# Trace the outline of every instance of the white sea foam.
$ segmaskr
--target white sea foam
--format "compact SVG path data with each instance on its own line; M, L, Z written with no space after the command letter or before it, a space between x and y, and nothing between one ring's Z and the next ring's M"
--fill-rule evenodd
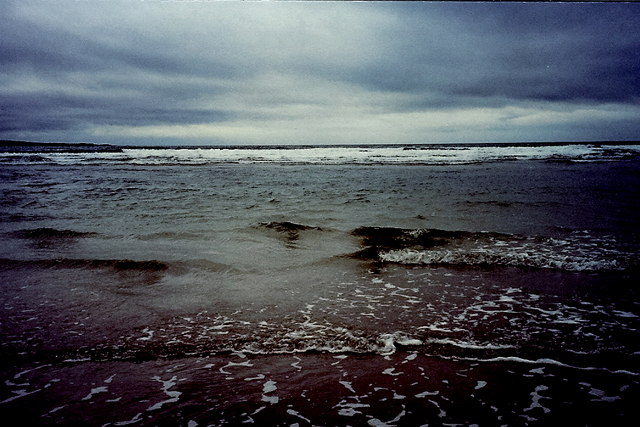
M393 354L396 350L396 345L407 346L414 346L421 345L422 341L411 337L402 332L397 332L390 334L384 334L380 335L379 339L383 345L376 349L378 353L384 355L388 355Z
M611 312L616 316L626 318L635 318L639 317L635 314L630 312L615 310Z
M311 420L303 416L299 413L296 411L292 409L288 409L287 412L288 414L299 418L305 421L310 424L311 424Z
M270 381L266 381L263 386L263 393L269 393L274 391L277 390L276 383L276 382L269 380Z
M279 401L279 397L277 396L270 396L262 394L262 401L272 404L277 404Z
M265 375L263 374L258 374L258 375L254 377L246 378L243 380L248 381L252 381L261 380L265 378Z
M249 367L253 366L251 362L247 361L243 362L229 362L224 366L220 368L219 367L219 372L228 375L232 373L226 370L226 368L235 367Z
M369 404L357 403L348 403L343 400L336 405L335 408L340 408L338 412L339 415L344 416L351 417L357 414L363 413L357 410L359 409L368 408L371 406Z
M428 396L435 396L440 394L440 391L435 391L429 392L431 391L424 391L426 392L422 392L415 395L416 398L424 398Z
M24 153L1 153L0 160L21 163L48 161L63 164L98 163L126 163L144 165L178 164L197 165L223 163L267 163L290 164L461 164L510 160L566 160L580 162L616 160L640 154L640 147L636 145L599 146L583 144L569 145L537 145L523 146L495 145L491 146L481 145L366 146L260 147L152 148L126 148L120 152L84 152L66 153L44 152L35 157L24 156Z
M551 238L523 238L516 236L491 237L480 234L475 240L453 241L448 245L441 248L418 249L414 248L395 249L381 252L379 256L381 261L410 265L466 265L470 266L485 265L564 270L569 271L612 271L625 269L635 258L633 254L614 249L617 243L613 237L600 241L595 246L593 241L587 238L574 236L561 241ZM505 295L502 299L506 302L509 297Z
M152 339L154 334L154 331L149 329L148 327L146 328L144 328L142 332L148 335L138 338L139 341L148 341Z
M275 404L279 402L279 398L280 397L276 396L267 395L277 390L276 382L274 381L268 380L263 384L263 388L262 401L272 404Z
M108 390L109 389L105 386L102 386L94 388L89 392L89 394L85 396L82 400L88 400L92 399L94 395L101 393L107 392Z
M389 424L386 423L376 418L372 418L368 420L367 424L373 427L389 427Z
M52 366L49 364L44 364L34 368L28 369L20 372L14 375L14 379L18 379L24 375L31 372L41 369L46 368Z
M432 400L427 400L431 403L439 410L439 412L438 416L441 418L447 417L445 416L447 415L446 413L440 406L436 401Z
M417 353L411 353L413 354L409 354L405 359L405 363L407 361L411 361L417 358Z
M142 413L137 413L131 420L116 422L113 424L116 426L122 426L134 424L139 422L142 421Z
M54 408L45 414L46 415L50 415L55 413L59 411L60 410L64 409L66 406L67 405L63 405Z
M1 404L7 403L12 401L41 391L41 389L37 389L35 390L29 391L22 389L18 390L13 390L14 396L7 398L2 401L0 401L0 405Z
M166 404L171 403L177 402L182 393L177 391L170 390L177 382L177 377L175 376L168 380L162 380L159 376L154 376L152 379L161 383L162 383L162 391L170 398L157 403L148 408L147 407L147 411L154 411L159 409Z
M589 395L596 397L597 398L592 399L592 401L597 402L613 402L621 399L621 397L619 396L607 396L605 392L602 390L595 388L592 387L590 391L589 390Z
M395 372L395 368L386 368L382 373L386 375L393 376L399 376L403 373Z
M626 370L612 370L607 368L597 367L584 367L571 365L552 359L547 358L535 359L527 359L515 356L507 356L503 357L497 357L484 359L476 358L456 358L456 359L490 363L497 362L508 362L539 365L554 365L559 367L566 368L589 371L602 371L617 374L633 376L640 376L640 373Z
M541 399L548 399L538 393L548 390L548 386L541 385L536 387L534 391L531 393L532 401L530 407L524 409L524 413L530 411L536 408L542 409L544 413L549 413L551 410L541 405L540 402Z
M493 350L508 349L513 348L513 345L483 344L477 344L472 342L464 341L458 341L446 338L442 339L438 338L433 338L428 340L427 339L427 343L433 344L444 345L448 345L455 346L460 348L476 350Z
M399 422L406 414L405 406L403 405L402 404L402 409L400 413L393 419L388 421L389 424L392 425L395 423Z
M338 382L346 388L346 389L355 394L356 393L352 386L351 382L345 381L340 381Z

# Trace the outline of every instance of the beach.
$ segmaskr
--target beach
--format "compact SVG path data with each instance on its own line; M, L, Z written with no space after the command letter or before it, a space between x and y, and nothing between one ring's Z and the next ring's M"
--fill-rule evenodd
M0 355L0 414L30 425L400 425L633 425L638 420L640 311L637 284L640 211L640 147L632 144L452 144L448 145L182 148L178 147L6 148L0 152L0 198L2 205L0 264Z

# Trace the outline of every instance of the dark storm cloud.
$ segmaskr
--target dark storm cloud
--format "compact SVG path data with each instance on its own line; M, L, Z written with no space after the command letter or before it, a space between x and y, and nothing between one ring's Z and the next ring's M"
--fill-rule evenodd
M152 124L203 123L218 122L228 118L227 112L205 109L194 109L155 107L152 102L147 103L137 102L123 103L121 99L111 100L98 99L88 96L71 96L67 94L47 94L41 95L27 94L10 96L0 96L0 104L12 107L3 112L0 122L0 131L17 130L27 127L40 130L52 129L61 130L72 128L81 122L103 125L116 125L121 126L141 123Z
M116 22L122 15L126 15L127 2L113 2L113 8L126 8L121 13L114 15L109 13L107 2L88 4L69 1L54 2L47 9L47 3L40 3L44 16L48 13L55 16L57 12L54 6L74 8L83 6L91 10L95 5L95 15L84 25L71 31L63 20L57 24L44 22L37 16L21 16L20 12L10 6L5 8L6 15L2 30L3 37L0 41L0 63L6 71L30 71L45 75L68 72L86 72L121 69L164 73L169 76L174 75L191 75L213 77L228 77L239 73L234 64L216 60L215 48L195 58L185 53L180 48L187 40L174 40L170 46L157 31L144 31L145 21L142 16L138 26L122 26ZM93 25L105 20L104 26L109 28L108 34L93 32ZM68 19L74 19L73 14L67 12ZM68 22L68 26L72 27L73 22Z
M319 142L320 135L342 142L386 141L400 133L406 142L420 142L421 138L463 140L477 137L534 139L555 128L554 138L580 130L579 138L604 134L615 125L615 135L635 135L640 127L632 118L640 105L639 4L491 3L230 3L23 1L0 4L3 22L0 32L0 137L114 139L172 134L178 139L185 132L195 140L260 141L261 131L282 142Z
M37 130L60 130L77 128L90 124L127 125L165 123L198 123L219 121L229 116L223 110L193 108L180 104L221 90L214 82L192 82L188 77L202 75L213 77L229 74L230 65L196 63L157 51L142 49L143 42L113 46L91 39L91 33L82 38L63 29L40 27L14 16L2 30L4 36L0 42L0 62L3 72L0 78L6 89L0 92L1 117L0 131ZM9 89L11 82L17 80L18 84Z
M484 4L437 4L405 4L394 9L399 25L392 28L389 36L393 41L393 47L378 62L360 70L352 76L354 80L373 89L407 92L424 92L456 97L462 105L471 97L494 97L523 100L592 101L597 102L637 102L640 94L640 34L637 30L640 19L640 6L628 4ZM441 101L436 95L433 107L439 107Z

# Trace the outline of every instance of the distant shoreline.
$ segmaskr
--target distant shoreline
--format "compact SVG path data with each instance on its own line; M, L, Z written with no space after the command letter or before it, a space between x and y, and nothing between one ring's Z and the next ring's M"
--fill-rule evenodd
M122 147L108 144L99 144L83 142L74 143L70 142L38 142L28 141L6 140L0 140L0 151L9 152L13 149L21 149L17 151L35 151L45 149L45 151L58 152L64 152L68 151L73 152L80 152L87 151L92 152L96 151L109 152L118 152L122 151Z
M0 140L0 146L6 147L17 146L74 146L113 146L109 144L99 144L84 142L35 142L31 141L9 140Z

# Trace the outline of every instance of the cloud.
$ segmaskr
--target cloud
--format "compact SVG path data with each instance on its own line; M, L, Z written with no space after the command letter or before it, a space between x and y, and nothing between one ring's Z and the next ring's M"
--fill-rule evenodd
M635 30L640 18L640 7L633 5L512 4L504 5L479 3L459 5L443 4L430 5L408 4L401 9L403 25L398 25L392 36L394 41L393 54L371 67L363 69L357 80L381 90L402 91L435 91L452 96L497 97L509 99L593 102L636 102L640 96L640 83L636 77L640 69L640 38Z
M0 138L146 143L333 143L545 140L634 139L640 129L634 118L640 99L640 35L635 31L640 21L640 6L633 4L599 4L387 3L289 3L199 2L46 2L26 0L3 2L4 25L0 30Z

